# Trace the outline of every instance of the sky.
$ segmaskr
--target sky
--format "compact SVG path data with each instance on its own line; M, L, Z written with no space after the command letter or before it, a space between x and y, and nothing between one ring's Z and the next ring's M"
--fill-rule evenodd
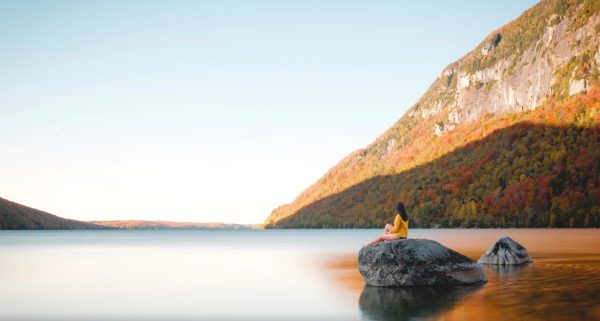
M65 217L83 220L133 219L240 223L260 223L278 206L289 202L350 152L367 145L394 123L420 97L445 67L475 47L485 36L519 15L537 1L510 0L436 1L268 0L158 1L0 1L0 197Z

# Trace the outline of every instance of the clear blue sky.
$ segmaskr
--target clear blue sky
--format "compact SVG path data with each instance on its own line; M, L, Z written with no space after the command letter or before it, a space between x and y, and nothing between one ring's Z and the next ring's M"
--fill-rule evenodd
M341 1L237 1L0 1L0 197L75 219L156 219L186 221L262 222L274 207L289 202L348 153L370 143L402 115L449 63L467 53L489 33L516 17L537 1Z

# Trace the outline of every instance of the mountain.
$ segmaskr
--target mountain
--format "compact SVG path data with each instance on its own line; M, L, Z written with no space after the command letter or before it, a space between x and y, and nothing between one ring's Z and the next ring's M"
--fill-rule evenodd
M91 223L109 228L120 229L245 229L254 228L254 226L238 224L229 224L217 222L204 223L196 222L182 222L160 221L130 220L115 220L111 221L89 221Z
M124 220L102 221L91 221L87 222L63 218L49 213L32 208L1 198L0 199L0 230L45 230L68 229L244 229L257 228L257 225L228 224L216 222L205 223L197 222L146 221L142 220Z
M70 219L66 219L55 215L0 198L0 230L13 229L21 230L30 229L98 229L103 227L90 223Z
M391 219L395 202L401 200L407 205L413 226L512 226L517 227L540 226L600 226L600 220L600 115L600 51L600 0L547 0L539 3L508 24L491 33L471 52L445 68L421 98L392 126L367 147L353 152L328 171L321 179L301 193L293 202L276 208L265 221L266 228L311 227L371 227L380 226Z

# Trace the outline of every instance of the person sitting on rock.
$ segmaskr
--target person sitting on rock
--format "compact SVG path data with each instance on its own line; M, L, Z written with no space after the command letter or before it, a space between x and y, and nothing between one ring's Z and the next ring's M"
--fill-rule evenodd
M382 241L391 240L402 239L406 239L408 234L408 228L409 224L408 217L406 210L402 202L398 202L396 206L397 213L394 220L394 225L386 224L384 229L384 233L369 243L364 246L370 246Z

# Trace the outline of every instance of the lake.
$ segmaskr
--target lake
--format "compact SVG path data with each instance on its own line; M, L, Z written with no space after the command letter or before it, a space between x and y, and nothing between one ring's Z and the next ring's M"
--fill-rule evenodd
M482 286L467 287L384 289L364 287L356 265L357 253L362 245L376 236L380 230L202 230L0 231L0 320L416 320L600 320L600 229L412 229L408 237L433 239L474 259L478 258L499 237L508 235L529 249L535 262L523 267L484 267L489 282Z

